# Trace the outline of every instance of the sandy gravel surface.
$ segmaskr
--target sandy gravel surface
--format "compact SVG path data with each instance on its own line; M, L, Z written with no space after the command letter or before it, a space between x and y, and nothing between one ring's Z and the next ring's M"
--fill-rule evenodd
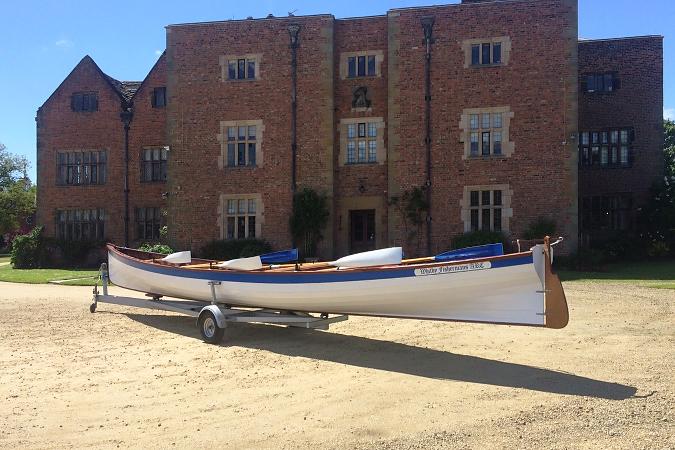
M575 282L564 285L571 305L571 325L560 331L538 329L353 317L326 332L257 325L232 325L222 346L202 344L192 318L103 304L95 315L88 312L92 288L0 283L0 448L188 448L197 447L252 448L383 448L387 449L480 448L540 448L643 449L675 448L675 291Z

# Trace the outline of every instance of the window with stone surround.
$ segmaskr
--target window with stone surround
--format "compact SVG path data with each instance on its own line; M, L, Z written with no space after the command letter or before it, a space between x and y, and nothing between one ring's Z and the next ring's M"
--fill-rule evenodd
M464 155L463 159L495 157L508 157L513 153L514 145L509 139L510 124L513 114L508 107L496 107L492 108L483 108L465 109L462 114L460 124L462 131L462 139L464 143Z
M107 152L104 149L95 151L57 152L57 185L73 186L80 185L96 185L105 184L106 178Z
M247 120L243 121L225 121L221 122L221 131L217 138L221 144L221 155L219 159L219 165L221 168L226 167L254 167L262 165L262 141L263 129L262 120Z
M580 133L579 146L579 162L582 167L629 167L632 163L632 152L633 130L628 128L620 128L618 129L609 129L598 131L584 131Z
M385 159L384 138L384 123L383 118L364 118L342 119L340 126L340 165L369 164L383 163Z
M485 185L481 186L466 186L464 189L464 195L460 203L462 207L461 211L465 232L476 231L480 230L489 231L508 232L509 228L509 218L512 217L511 200L512 193L507 185Z
M511 48L511 39L505 35L500 37L471 39L462 41L461 45L465 56L465 68L474 68L504 66L508 64L510 58Z
M169 151L169 147L163 147L147 148L143 149L141 156L141 182L148 182L167 181L167 163Z
M236 194L228 195L222 194L220 199L221 239L236 239L257 238L261 238L261 230L262 202L260 194Z
M68 209L56 211L56 238L71 241L86 241L103 240L105 237L105 210L102 208L89 208L85 209Z
M225 55L220 57L221 75L222 81L247 81L258 80L261 78L260 73L261 54L247 54L243 55Z
M366 50L357 52L344 52L340 54L340 73L341 79L346 79L366 77L381 77L381 66L384 59L384 52L381 50Z

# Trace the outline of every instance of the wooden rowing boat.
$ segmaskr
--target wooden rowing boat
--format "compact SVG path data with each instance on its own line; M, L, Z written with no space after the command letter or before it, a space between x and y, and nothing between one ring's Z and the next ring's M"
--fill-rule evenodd
M562 285L551 269L551 245L547 237L543 244L534 245L529 251L480 257L480 252L460 250L445 258L433 257L402 261L399 249L386 249L354 255L330 263L294 264L260 264L261 257L224 262L190 259L177 264L161 260L161 255L108 245L110 279L115 285L157 296L165 296L204 301L211 301L215 292L217 302L233 306L265 308L280 310L388 317L474 322L562 328L568 323L568 309Z

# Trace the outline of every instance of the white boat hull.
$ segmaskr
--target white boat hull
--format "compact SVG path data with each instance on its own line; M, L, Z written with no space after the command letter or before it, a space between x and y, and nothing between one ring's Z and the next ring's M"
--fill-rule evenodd
M195 270L153 265L114 251L109 251L109 277L114 284L130 289L150 294L205 301L212 301L211 280L222 282L215 286L217 301L234 306L254 307L284 310L374 316L545 326L546 302L546 257L543 248L540 244L531 252L505 257L454 263L424 264L378 270L362 270L350 269L322 274L300 273L275 274L247 273L217 270Z

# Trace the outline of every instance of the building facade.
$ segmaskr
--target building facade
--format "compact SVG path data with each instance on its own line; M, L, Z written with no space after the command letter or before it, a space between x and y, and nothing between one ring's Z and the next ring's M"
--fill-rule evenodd
M38 111L38 221L49 235L84 239L83 226L115 242L137 243L156 239L160 225L167 224L169 242L175 247L197 250L213 239L263 238L279 249L292 244L289 222L294 192L307 187L326 195L331 215L319 248L320 256L330 257L401 244L410 256L447 250L454 236L476 229L501 231L517 239L538 218L552 219L570 249L575 249L579 228L579 200L595 196L599 187L583 180L590 169L605 173L610 167L581 164L586 154L580 140L596 132L632 129L632 155L636 155L638 128L645 162L616 169L641 172L635 185L607 188L609 192L635 192L635 206L644 198L641 193L656 175L659 133L653 117L651 130L636 123L640 115L597 121L594 104L609 96L586 92L589 75L641 70L639 58L613 67L611 56L593 58L594 44L577 40L577 4L575 0L464 1L460 4L396 9L379 16L337 20L331 15L236 20L167 26L167 49L143 83L118 82L105 75L87 56ZM636 56L645 52L662 63L658 47L636 47ZM662 79L647 72L648 86L662 94ZM662 97L644 98L645 109L661 109ZM429 207L410 217L411 198ZM105 179L101 177L100 158L105 157ZM626 38L624 46L640 41Z
M579 176L580 234L582 245L609 239L635 228L635 215L647 198L650 186L664 172L663 144L663 39L660 35L642 37L585 41L579 42L579 70L580 86L579 109L579 129L580 167Z

